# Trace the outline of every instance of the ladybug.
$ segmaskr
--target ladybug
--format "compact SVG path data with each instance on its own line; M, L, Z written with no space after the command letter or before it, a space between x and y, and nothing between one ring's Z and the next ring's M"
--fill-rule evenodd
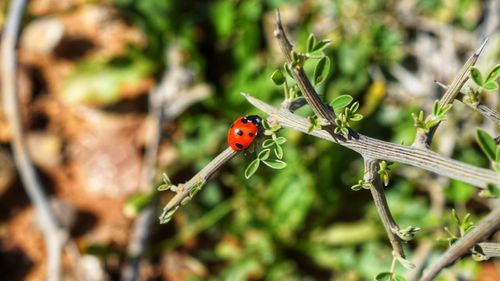
M231 126L228 132L228 144L233 150L238 151L246 150L254 140L262 129L262 120L260 116L256 115L252 115L248 116L244 116L237 119Z

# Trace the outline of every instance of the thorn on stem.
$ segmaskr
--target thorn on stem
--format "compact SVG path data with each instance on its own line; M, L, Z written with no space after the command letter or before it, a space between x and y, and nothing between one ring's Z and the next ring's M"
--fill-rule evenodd
M489 39L487 36L483 41L479 48L478 48L474 54L475 57L479 57L479 56L483 50L487 43Z

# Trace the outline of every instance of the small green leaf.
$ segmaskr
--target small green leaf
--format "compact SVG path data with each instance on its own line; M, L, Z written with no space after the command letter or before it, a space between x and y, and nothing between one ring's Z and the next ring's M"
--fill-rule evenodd
M473 81L479 86L483 86L483 80L482 76L480 72L476 67L472 67L470 70L470 76Z
M325 39L321 41L316 44L313 49L312 52L315 52L320 51L327 47L331 42L331 40L327 39Z
M477 142L478 142L481 148L486 155L491 161L495 161L496 155L496 143L494 139L485 131L480 129L478 129L476 135Z
M274 148L274 152L276 156L278 159L282 159L283 157L283 148L280 146L282 145L276 144L276 147Z
M270 154L270 150L271 149L267 148L263 150L259 153L257 158L260 160L267 160L269 158Z
M328 77L330 69L330 59L327 57L322 57L318 62L314 70L313 79L314 86L322 82Z
M498 83L495 81L490 81L486 83L483 86L484 89L488 91L496 91L499 87Z
M283 144L288 140L284 137L278 137L274 140L275 142L275 143L279 145Z
M286 167L287 165L287 163L281 160L274 159L270 159L261 161L269 167L273 169L282 169Z
M362 185L357 184L350 187L353 191L358 191L362 189Z
M172 184L163 184L157 187L158 192L159 191L164 191L169 190L172 186Z
M262 146L263 148L267 148L273 146L275 143L276 142L272 139L267 139L263 141Z
M359 101L358 103L357 101L353 103L350 107L350 109L351 113L355 113L359 108Z
M349 95L343 95L336 97L330 104L330 105L336 113L341 110L345 107L350 104L353 99L353 97Z
M286 79L283 72L279 69L277 70L275 70L271 76L271 78L273 81L275 85L281 85L285 83Z
M443 116L452 108L452 104L447 104L443 106L440 109L440 115Z
M495 81L500 75L500 64L497 64L496 66L492 68L487 76L486 80L485 78L485 83L492 82L490 81Z
M439 123L441 121L437 119L432 119L430 120L429 120L425 123L424 128L424 129L428 130Z
M190 197L186 197L182 199L180 203L180 205L184 206L185 205L191 201L191 198Z
M440 105L438 100L436 100L433 105L432 109L432 113L434 116L438 116L439 115Z
M349 130L345 127L341 127L343 128L340 128L341 133L345 136L348 136L349 132Z
M389 272L384 272L377 274L377 276L375 278L376 281L390 281L391 277L391 273Z
M362 114L354 114L354 115L350 117L350 121L358 121L362 120L363 116Z
M257 158L258 159L254 159L248 166L245 171L245 178L248 179L258 170L260 164L260 160Z
M314 35L314 34L311 33L308 38L307 40L307 44L306 48L307 52L308 53L312 52L316 44L316 39Z

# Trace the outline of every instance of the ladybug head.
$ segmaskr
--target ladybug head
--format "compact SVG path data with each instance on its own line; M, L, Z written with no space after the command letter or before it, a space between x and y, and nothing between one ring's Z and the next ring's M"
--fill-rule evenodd
M248 121L256 125L259 129L260 130L262 130L262 118L260 116L256 115L249 115L244 118Z

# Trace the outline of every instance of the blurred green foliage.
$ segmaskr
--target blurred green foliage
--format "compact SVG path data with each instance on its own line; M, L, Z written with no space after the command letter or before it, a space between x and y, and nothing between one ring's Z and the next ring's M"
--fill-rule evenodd
M272 28L265 19L273 17L275 7L297 16L291 19L290 35L299 51L306 51L308 34L318 28L317 38L332 39L332 45L324 51L331 61L330 76L317 88L327 101L348 93L361 103L360 110L365 117L355 125L357 130L373 137L410 145L415 135L411 113L420 110L416 105L382 105L387 85L371 76L372 69L387 71L392 65L402 63L407 54L406 40L411 37L411 31L399 24L393 5L395 1L369 0L308 1L256 0L171 1L157 0L138 1L128 0L111 0L127 18L147 36L147 46L124 67L116 67L110 62L84 62L66 83L69 89L81 89L81 85L93 85L91 91L105 91L109 96L95 95L107 102L114 102L115 86L125 80L134 81L152 73L160 74L165 68L165 49L172 44L179 44L189 56L188 65L195 71L197 80L208 82L216 87L216 95L190 109L175 122L183 136L175 145L179 156L175 167L168 167L167 172L174 182L185 180L195 173L224 148L227 128L235 118L245 114L258 113L239 93L246 92L270 103L282 101L281 89L270 80L271 74L284 63L272 40ZM282 130L279 134L287 138L283 146L287 167L283 170L261 169L247 181L244 176L245 169L255 156L244 152L209 182L193 201L176 214L172 222L176 227L164 226L162 235L166 240L152 242L157 253L167 249L182 250L203 263L209 271L209 277L200 279L194 275L190 280L329 280L372 280L379 272L389 270L392 259L390 247L368 191L353 192L349 187L362 177L364 163L356 153L293 131ZM419 188L418 181L397 176L400 165L395 165L387 193L390 207L400 226L414 225L426 229L436 229L444 220L431 214L429 199ZM479 7L479 1L469 0L444 1L436 0L418 0L418 13L463 28L473 28L478 21L470 11ZM474 188L452 180L444 192L446 203L463 209L475 194ZM477 148L460 148L457 159L485 167L488 161L478 156ZM435 238L432 233L417 235L416 244L422 239ZM312 77L314 65L305 64L308 74ZM310 111L305 107L298 112L307 116ZM454 2L452 11L446 2Z

